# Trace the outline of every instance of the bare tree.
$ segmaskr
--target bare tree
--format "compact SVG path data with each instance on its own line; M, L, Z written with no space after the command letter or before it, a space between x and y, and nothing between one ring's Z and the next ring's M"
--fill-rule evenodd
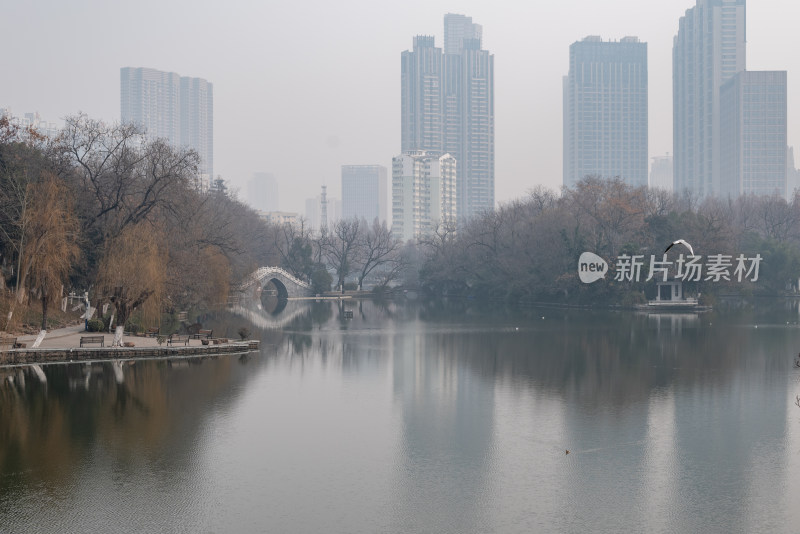
M337 282L342 293L344 293L344 285L346 277L352 272L357 261L358 245L361 233L361 223L357 218L338 220L333 226L323 244L325 254L329 263L334 269L337 275Z
M358 245L358 261L360 268L358 275L358 289L363 291L363 281L373 270L387 268L391 272L395 266L398 273L401 266L393 265L400 262L399 251L403 243L393 237L385 221L381 223L376 217L371 227L364 229L360 234ZM389 283L387 279L383 284Z
M87 193L79 197L83 228L87 232L94 231L100 233L103 239L116 237L129 225L135 225L147 219L154 210L160 208L171 210L182 197L179 193L195 184L199 157L194 151L174 148L164 140L148 141L141 130L132 124L108 125L81 115L66 118L66 124L59 143L59 155L75 168L80 190Z
M313 247L311 235L304 218L300 218L296 224L286 223L280 226L277 233L277 249L281 258L281 266L298 278L308 280L312 271L312 259Z

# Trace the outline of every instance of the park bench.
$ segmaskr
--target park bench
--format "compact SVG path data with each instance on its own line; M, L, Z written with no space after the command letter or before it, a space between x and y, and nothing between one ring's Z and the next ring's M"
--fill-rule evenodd
M0 347L5 346L9 348L19 348L19 344L17 342L17 337L8 337L4 336L0 338Z
M168 341L168 345L173 345L177 343L182 343L185 345L189 345L189 341L190 337L188 335L170 334Z
M148 337L158 337L160 329L157 327L153 328L147 328L145 336Z
M213 331L214 330L206 329L200 329L197 333L191 334L190 338L195 339L211 339Z
M80 336L80 348L84 347L84 344L98 344L102 347L104 347L104 336Z

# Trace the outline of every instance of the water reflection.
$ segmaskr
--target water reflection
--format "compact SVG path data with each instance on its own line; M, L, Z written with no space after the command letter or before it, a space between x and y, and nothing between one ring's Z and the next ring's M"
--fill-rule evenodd
M220 336L233 337L245 325L262 341L260 353L199 359L52 365L0 369L0 523L15 531L104 529L112 501L119 531L519 532L524 531L791 531L798 519L788 491L798 475L797 409L791 403L800 391L792 361L800 345L795 303L756 307L741 301L722 303L714 313L661 315L567 310L520 310L455 302L291 302L274 316L255 306L202 317L201 322Z

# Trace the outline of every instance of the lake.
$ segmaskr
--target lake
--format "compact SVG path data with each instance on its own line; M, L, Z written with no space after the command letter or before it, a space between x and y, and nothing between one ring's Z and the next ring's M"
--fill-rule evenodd
M546 309L515 310L471 302L292 302L272 314L255 309L202 317L203 324L233 338L242 326L262 342L260 351L243 356L49 365L0 369L0 532L384 532L798 532L800 513L793 497L800 489L800 369L793 364L800 348L797 301L765 301L720 303L711 314L651 315L626 312Z

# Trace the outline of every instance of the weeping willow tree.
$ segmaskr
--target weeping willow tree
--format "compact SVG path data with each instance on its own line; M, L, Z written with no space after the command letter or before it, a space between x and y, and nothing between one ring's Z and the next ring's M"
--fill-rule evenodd
M68 189L64 183L53 175L48 173L42 182L28 185L32 202L29 219L25 228L25 240L27 244L21 259L22 268L20 276L28 285L30 294L38 292L42 310L42 330L47 330L48 306L61 296L61 290L79 253L77 242L79 223L73 211Z
M131 315L138 308L149 323L159 316L165 287L167 254L163 232L146 222L126 227L117 237L108 240L99 267L97 285L101 299L109 301L115 307L117 319L117 334L115 338L115 345L119 342L124 326Z

